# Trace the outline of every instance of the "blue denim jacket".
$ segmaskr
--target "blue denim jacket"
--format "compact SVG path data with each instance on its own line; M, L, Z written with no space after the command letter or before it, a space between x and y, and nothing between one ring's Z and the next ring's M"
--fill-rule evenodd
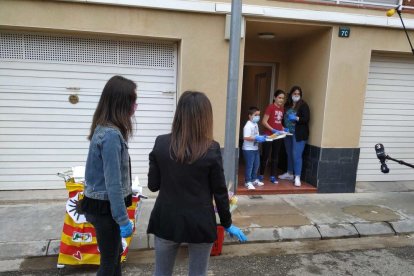
M90 144L85 173L85 189L84 194L89 198L101 200L109 200L110 203L112 216L119 225L123 225L127 224L129 220L124 200L124 198L132 193L131 186L128 145L117 128L97 125L92 138Z

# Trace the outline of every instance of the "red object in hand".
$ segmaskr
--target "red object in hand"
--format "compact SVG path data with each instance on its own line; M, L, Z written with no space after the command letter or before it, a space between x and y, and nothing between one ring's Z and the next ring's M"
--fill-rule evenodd
M221 255L224 239L224 227L220 225L218 225L217 228L217 239L214 243L211 251L210 256L216 256Z

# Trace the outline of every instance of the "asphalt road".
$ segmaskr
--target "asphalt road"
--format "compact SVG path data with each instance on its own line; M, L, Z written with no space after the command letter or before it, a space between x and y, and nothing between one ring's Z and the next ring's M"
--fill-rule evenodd
M313 275L409 275L413 275L414 267L414 238L409 236L401 237L387 237L365 238L317 241L240 245L230 245L225 248L221 257L211 257L208 275ZM59 271L55 267L57 258L37 258L28 260L22 265L22 270L18 272L9 272L2 275L95 275L96 267L67 267ZM133 252L124 266L123 275L152 275L153 267L153 250L144 252ZM177 261L174 275L187 275L187 265L185 256L186 252L182 249Z

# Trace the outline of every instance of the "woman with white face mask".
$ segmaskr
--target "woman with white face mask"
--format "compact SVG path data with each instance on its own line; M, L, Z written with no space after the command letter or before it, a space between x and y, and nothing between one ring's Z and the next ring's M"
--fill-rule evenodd
M287 172L279 176L280 179L294 180L294 185L299 188L301 185L300 177L302 169L302 155L309 136L309 126L310 112L308 104L302 99L302 89L298 86L293 86L291 89L286 102L285 107L286 112L284 118L284 126L290 130L288 131L294 135L288 136L284 139L288 159L287 166Z

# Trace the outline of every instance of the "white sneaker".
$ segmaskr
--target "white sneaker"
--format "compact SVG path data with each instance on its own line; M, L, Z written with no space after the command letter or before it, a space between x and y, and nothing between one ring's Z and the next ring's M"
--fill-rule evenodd
M247 182L245 185L245 187L249 190L253 190L256 188L254 187L252 182Z
M289 180L293 180L294 178L294 176L288 172L287 172L283 174L278 176L279 179Z
M301 186L300 176L295 176L294 186L299 187Z
M254 186L258 186L259 187L264 185L265 184L258 179L256 179L253 183Z

